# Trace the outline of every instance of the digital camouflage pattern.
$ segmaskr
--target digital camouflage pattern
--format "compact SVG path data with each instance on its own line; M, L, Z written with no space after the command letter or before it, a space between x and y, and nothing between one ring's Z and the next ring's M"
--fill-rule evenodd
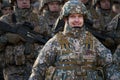
M54 35L53 32L53 27L59 15L59 12L55 12L45 11L41 16L40 14L39 21L40 21L39 24L40 25L39 29L38 33L39 32L45 36L52 37ZM42 30L41 31L41 29L42 29Z
M111 52L100 43L90 32L86 31L84 27L82 28L71 28L68 23L65 25L65 29L64 31L57 34L51 39L47 42L40 52L38 57L35 62L33 67L31 76L30 76L29 80L103 80L105 79L104 74L103 67L112 62L112 57ZM76 8L80 8L84 7L83 4L77 1L71 0L64 4L67 5L62 8L68 10L69 10L68 13L72 11L76 10L80 10L78 9L73 9L76 5ZM80 15L82 10L81 10L77 12L80 13ZM64 13L65 10L62 12ZM82 4L82 5L78 5L81 4ZM83 15L85 15L84 13ZM72 7L73 5L73 8ZM70 10L69 9L70 7Z
M97 80L103 80L103 71L102 66L104 66L108 63L112 61L112 56L110 55L110 51L108 50L96 39L90 33L83 30L79 30L79 34L77 29L76 32L73 30L75 32L61 33L57 34L54 38L50 39L40 52L38 57L33 67L32 73L30 78L29 80L67 80L88 80L92 79ZM98 75L99 71L101 75ZM50 66L50 71L49 69ZM47 69L48 67L48 71Z
M40 8L40 13L44 12L42 11L47 9L49 9L45 7L49 7L46 5L50 2L55 2L53 1L58 2L61 4L62 1L60 0L42 0L39 2L41 3L40 6L39 10Z
M113 32L110 34L115 33L116 33L117 38L114 38L115 45L116 44L117 44L115 52L113 55L113 63L109 64L107 68L106 69L107 76L106 74L107 78L107 80L119 80L120 78L120 53L119 55L120 51L120 35L119 37L120 33L120 27L119 29L120 24L120 14L119 14L115 16L112 20L107 27L108 31Z
M82 2L79 1L79 5L82 5L80 6L77 5L78 4L78 1L74 2L74 5L71 6L72 1L70 2L69 0L66 5L65 3L64 7L63 5L64 8L61 13L61 18L66 17L70 14L75 13L86 14L88 12L85 6ZM67 6L67 7L66 8L66 6ZM81 8L81 6L82 6L82 7ZM76 5L75 5L75 4L76 4Z
M112 12L111 8L110 10L105 10L100 7L97 8L99 9L96 9L97 14L96 15L96 16L95 20L93 16L94 24L94 26L96 29L105 31L105 27L112 19L116 14ZM100 6L100 1L102 0L92 0L95 1L94 3L99 5ZM110 0L111 5L112 7L112 0ZM95 5L94 4L94 6L95 6Z
M16 42L17 39L21 39L20 40L18 43L12 44L11 42L6 42L8 43L5 48L4 57L2 57L6 60L3 63L5 62L5 66L3 71L4 75L4 79L7 80L28 80L29 75L30 75L33 63L38 53L37 52L38 44L36 43L37 44L32 44L28 46L26 46L26 42L25 44L24 39L20 38L19 37L16 33L16 35L12 34L10 35L10 33L5 33L3 36L7 38L7 41L9 41L9 39L10 38L12 42ZM9 24L13 26L15 26L17 24L25 22L25 21L34 24L35 27L39 26L39 22L38 15L32 12L32 8L28 9L18 9L16 6L16 12L14 13L15 17L14 15L14 21L13 19L13 15L9 14L4 16L2 16L0 20ZM26 56L25 51L26 47L31 47L28 49L32 49L31 50L30 54L27 54ZM6 36L9 34L10 36ZM1 36L0 36L1 38L3 37Z
M39 20L40 22L39 22L40 27L37 29L39 33L40 32L42 35L47 36L48 38L51 38L55 34L53 33L53 27L59 15L60 15L60 11L56 11L54 12L54 11L50 11L49 9L45 9L43 8L43 11L41 11L42 14L40 15ZM41 4L46 3L45 1L47 1L47 2L60 1L60 0L43 0L43 1L41 1ZM59 7L61 6L59 5ZM60 4L60 3L59 3ZM42 6L43 7L43 6ZM48 6L47 7L48 7ZM42 29L42 30L41 30Z

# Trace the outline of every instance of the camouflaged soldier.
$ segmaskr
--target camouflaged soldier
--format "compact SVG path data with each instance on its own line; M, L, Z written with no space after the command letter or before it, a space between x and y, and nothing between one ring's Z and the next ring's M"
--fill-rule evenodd
M2 15L4 15L12 13L13 9L13 7L11 3L6 1L5 0L2 4L1 11L2 11Z
M101 66L104 66L111 61L113 60L106 57L109 56L110 56L110 51L106 48L89 32L85 30L84 24L84 20L87 19L87 12L86 8L82 3L77 1L78 0L71 0L67 2L66 2L62 9L61 17L63 17L65 21L65 26L64 31L57 34L51 39L48 41L40 52L40 53L37 59L34 64L32 71L32 73L29 79L30 80L105 80L103 74L103 67Z
M58 17L60 12L60 9L61 5L60 7L61 1L62 0L41 0L41 5L40 10L41 16L40 15L40 20L39 24L40 22L40 26L41 27L37 28L38 32L39 32L45 36L49 38L51 38L53 35L52 29L54 25L56 20L57 20Z
M64 20L60 19L60 16L55 23L55 25L53 29L53 31L55 34L59 32L59 31L63 31L65 23ZM90 0L77 0L83 3L86 7L88 11L89 19L93 20L92 19L91 10L93 11L92 6L92 1ZM63 0L63 4L62 2L63 6L65 2L69 1L70 0L65 0L67 1ZM95 15L96 15L96 14L95 13Z
M105 30L105 26L109 23L116 14L115 15L112 11L112 7L111 9L113 2L113 0L93 0L93 5L95 8L98 16L98 20L97 17L94 21L94 27L99 30Z
M110 33L114 35L114 42L115 44L113 46L115 45L116 46L115 51L115 53L113 55L113 63L107 65L109 66L106 67L106 71L104 72L106 72L106 76L107 80L119 80L120 78L120 13L114 17L107 27L108 32L109 30L109 35Z
M5 54L4 52L5 58L4 56L5 60L5 65L3 73L4 73L4 79L7 80L28 80L29 74L30 76L32 66L35 59L35 57L34 50L37 49L32 46L34 46L33 44L29 44L20 36L17 34L7 33L3 35L1 35L7 39L7 44L5 48ZM13 0L15 1L10 1L16 4L15 9L15 13L6 15L1 17L1 19L0 20L9 24L13 26L17 24L21 24L25 22L31 22L29 23L34 24L35 27L39 25L39 22L38 15L32 12L32 9L31 4L32 0Z
M0 31L0 80L4 80L3 73L3 69L5 66L5 47L7 42L7 38L4 36L4 32L2 31ZM0 11L0 16L10 13L11 13L12 9L12 7L9 2L2 0L0 0L0 5L1 3L0 7L1 5L1 11L0 9L1 13Z

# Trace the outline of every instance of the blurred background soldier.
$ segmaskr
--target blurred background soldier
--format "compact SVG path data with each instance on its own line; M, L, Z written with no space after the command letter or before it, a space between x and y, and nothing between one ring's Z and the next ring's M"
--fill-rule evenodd
M120 0L113 0L113 4L112 8L113 12L117 14L120 13Z
M37 31L39 32L45 36L49 38L50 38L54 35L52 29L60 13L61 7L61 0L41 0L41 4L39 5L41 5L40 10L40 20L39 24L40 22L40 27L35 30L39 30Z
M94 27L98 29L99 30L105 30L105 25L107 25L112 19L116 14L115 15L112 11L112 8L113 0L93 0L94 4L94 6L99 16L99 20L98 18L95 22L94 20Z
M80 2L76 0L71 0L67 2L66 2L63 7L62 9L61 18L64 18L65 22L64 31L57 34L51 39L47 42L40 52L40 53L34 64L32 73L29 80L105 80L103 75L104 75L102 66L104 66L112 60L106 57L110 54L110 51L103 46L90 32L86 31L85 26L84 20L88 19L87 11L86 8L83 3Z
M4 35L4 34L0 29L0 80L4 80L3 73L3 69L5 66L5 47L7 43L7 39ZM0 17L4 15L6 15L10 13L11 15L12 13L13 7L12 6L10 2L9 4L9 1L4 0L0 0Z
M21 35L5 32L7 33L2 34L0 37L2 39L7 39L7 44L4 50L5 50L4 56L5 60L5 66L3 71L4 75L4 79L7 80L28 80L29 74L30 76L32 66L35 59L36 54L34 54L34 47L33 47L34 45L29 43L27 40L23 39L23 37L19 36ZM16 27L16 26L21 24L22 25L21 28L24 25L29 27L32 24L34 27L39 26L39 21L38 17L39 17L35 12L34 14L33 9L31 5L32 4L32 0L14 0L10 1L15 5L15 10L13 14L6 15L1 17L1 21L6 23L14 27ZM28 24L24 23L27 22ZM22 33L22 30L21 31ZM5 42L4 43L5 45Z
M3 1L2 3L1 12L2 10L2 15L12 14L13 12L13 7L11 3L9 2L7 2Z
M113 46L116 45L115 52L113 55L113 63L109 64L107 64L109 65L104 67L106 67L106 71L104 71L108 74L106 75L105 75L107 79L108 80L119 80L120 78L120 13L114 17L107 27L107 29L109 32L110 33L115 36L114 37L114 39L113 37L114 42Z

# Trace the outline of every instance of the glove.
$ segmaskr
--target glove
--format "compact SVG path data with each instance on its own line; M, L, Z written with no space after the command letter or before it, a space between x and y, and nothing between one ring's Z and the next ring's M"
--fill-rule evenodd
M29 22L25 22L21 25L28 28L31 30L35 29L34 28L34 24L33 24Z
M22 37L17 34L9 33L7 33L6 36L9 43L15 44L19 43L22 39Z

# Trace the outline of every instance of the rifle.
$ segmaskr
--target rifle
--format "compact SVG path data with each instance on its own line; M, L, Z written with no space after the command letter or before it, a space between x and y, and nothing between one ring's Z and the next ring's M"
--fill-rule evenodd
M45 35L45 37L34 31L33 32L34 27L35 26L28 22L21 23L23 24L18 24L15 26L14 27L9 25L10 24L8 24L4 22L0 21L0 31L1 31L5 33L7 33L8 32L17 34L24 38L26 43L25 44L25 48L24 53L25 55L29 55L32 51L33 47L32 48L32 43L35 43L36 42L44 45L51 37L46 37Z
M33 25L29 24L31 23L25 22L23 24L19 24L14 27L9 25L10 24L8 24L4 22L0 21L0 31L4 32L8 32L18 34L26 40L26 41L31 42L39 42L41 44L45 44L48 40L49 39L51 38L49 37L50 38L46 38L38 33L32 30L34 29Z

